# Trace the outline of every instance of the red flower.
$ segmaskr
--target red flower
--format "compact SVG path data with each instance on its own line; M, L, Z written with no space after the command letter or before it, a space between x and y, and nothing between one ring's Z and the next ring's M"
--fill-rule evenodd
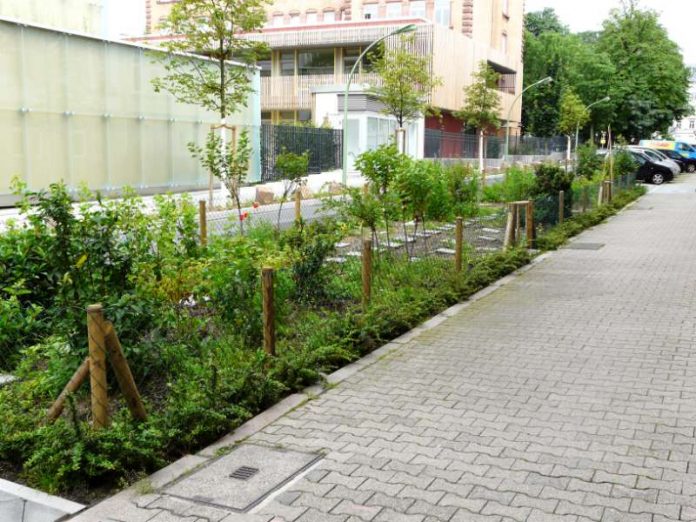
M258 201L254 201L253 204L253 208L257 209L260 205Z
M243 212L239 217L240 221L243 221L249 217L249 213L247 212Z

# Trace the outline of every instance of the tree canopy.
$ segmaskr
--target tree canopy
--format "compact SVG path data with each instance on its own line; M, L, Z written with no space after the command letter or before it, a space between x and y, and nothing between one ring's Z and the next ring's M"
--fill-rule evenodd
M412 50L413 37L403 36L395 47L384 47L381 52L371 55L371 64L372 70L380 78L380 82L370 86L370 93L378 99L384 107L382 112L395 117L400 128L432 110L429 104L432 90L441 84L441 79L432 76L429 57L418 54Z
M500 124L499 116L501 97L497 87L499 76L486 62L481 61L478 69L473 75L473 83L464 88L465 96L464 106L454 114L468 126L484 132L490 128L498 128Z
M655 132L665 132L670 124L688 111L688 73L677 45L670 40L655 12L640 9L636 0L625 0L621 8L613 10L600 31L572 34L560 21L552 9L528 14L525 19L524 80L525 87L547 76L554 77L554 82L537 87L524 94L522 119L524 132L542 136L552 135L559 132L562 93L571 88L585 106L608 95L612 100L592 107L588 122L597 128L611 124L616 134L621 134L628 139L644 138Z

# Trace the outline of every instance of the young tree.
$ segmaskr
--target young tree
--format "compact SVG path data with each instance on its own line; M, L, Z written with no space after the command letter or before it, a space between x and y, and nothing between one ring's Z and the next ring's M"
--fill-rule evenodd
M239 176L231 171L233 155L228 154L226 141L227 117L246 104L249 94L253 91L251 66L255 63L257 55L265 50L265 44L245 39L240 34L258 31L266 21L265 6L268 0L181 0L173 5L169 15L162 25L163 30L178 37L162 44L167 54L158 55L166 70L165 76L152 80L155 91L167 90L179 101L198 105L210 111L218 113L220 118L220 134L217 138L213 129L208 135L204 154L192 143L190 147L204 165L214 164L217 168L210 173L219 178L237 203L239 198ZM243 147L232 147L232 154L245 152ZM240 136L248 145L248 137L245 129ZM219 157L213 162L209 156L218 150ZM203 55L209 59L205 60L195 55ZM217 148L210 147L215 141ZM230 63L239 61L240 65Z
M442 84L441 79L433 76L431 70L429 57L418 54L413 48L414 36L403 36L394 48L384 47L381 52L372 55L372 69L382 81L370 86L369 92L379 100L383 106L382 113L396 117L398 128L398 135L403 135L403 130L406 124L434 111L429 102L433 89ZM403 140L396 140L399 153L405 153L405 144Z
M567 88L561 96L560 107L560 114L558 126L559 132L567 136L567 149L566 162L570 161L572 137L578 127L584 125L589 119L589 111L576 93L571 88Z
M466 99L463 108L456 112L455 116L464 121L466 125L477 129L479 134L479 173L484 174L484 137L489 129L496 129L500 127L500 121L499 117L501 96L497 88L499 76L485 61L481 61L478 70L473 76L473 83L464 89Z

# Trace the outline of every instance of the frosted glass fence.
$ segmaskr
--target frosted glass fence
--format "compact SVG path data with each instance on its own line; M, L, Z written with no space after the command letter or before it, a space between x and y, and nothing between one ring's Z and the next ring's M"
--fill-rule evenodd
M0 204L8 201L12 176L23 178L33 190L61 180L75 189L85 182L89 188L112 191L128 185L145 193L170 190L184 190L208 187L208 175L190 155L187 145L190 141L203 144L205 136L218 121L215 115L196 106L178 103L168 93L154 93L151 79L164 73L163 66L154 62L153 51L139 46L109 41L18 24L0 19ZM229 124L250 130L254 154L249 176L251 182L260 178L260 160L259 156L260 122L259 74L254 72L255 91L244 108L227 120Z

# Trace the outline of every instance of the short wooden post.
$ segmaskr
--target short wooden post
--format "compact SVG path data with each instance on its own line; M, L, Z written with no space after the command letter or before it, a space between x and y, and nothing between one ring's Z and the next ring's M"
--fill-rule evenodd
M563 190L561 190L560 192L559 190L558 201L558 224L562 224L564 221L564 209L565 203L564 198L565 200L565 194Z
M70 394L75 393L90 374L90 360L88 356L78 368L47 413L47 419L49 423L54 422L61 414L64 408L65 401Z
M103 308L101 304L94 304L87 307L88 337L90 366L91 405L93 420L93 428L99 429L109 426L108 405L105 338L106 328L103 313Z
M534 219L534 204L533 200L529 200L526 204L526 214L525 219L526 230L527 248L534 248L535 244L536 235Z
M462 261L463 239L463 221L462 217L456 217L455 238L455 269L458 274L462 271Z
M608 203L612 203L611 202L613 199L613 181L609 180L607 181L608 191Z
M302 202L302 198L301 187L298 186L295 192L295 202L294 200L295 208L295 221L300 221L302 217L301 210Z
M369 193L369 182L365 182L365 183L362 188L363 194L365 196L367 196Z
M363 241L362 256L362 301L363 307L367 308L371 299L372 277L372 239L366 239Z
M274 297L274 269L267 266L262 269L262 289L263 311L263 329L264 349L268 355L276 356L275 345L275 320Z
M122 349L121 345L112 323L106 322L107 330L105 337L106 346L108 350L111 364L122 392L126 399L127 406L135 419L143 421L147 419L147 415L131 371Z
M199 200L199 219L200 239L200 243L203 247L207 245L207 221L206 200Z

